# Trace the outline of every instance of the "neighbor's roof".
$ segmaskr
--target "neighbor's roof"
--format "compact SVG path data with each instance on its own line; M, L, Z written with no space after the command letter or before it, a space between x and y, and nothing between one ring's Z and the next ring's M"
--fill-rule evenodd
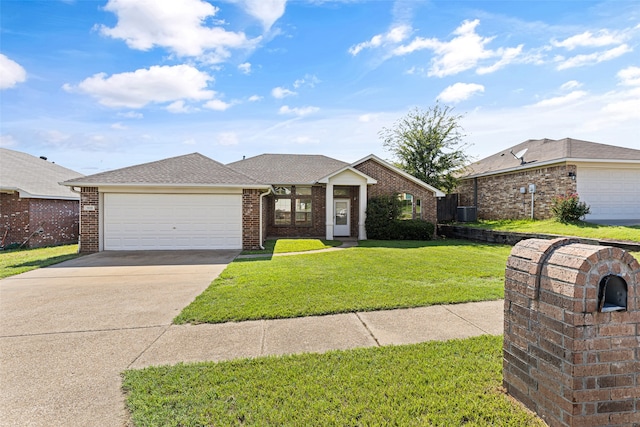
M263 154L257 156L231 163L227 165L235 170L270 184L303 184L310 185L315 183L322 178L350 164L332 158L321 155L270 154Z
M517 145L506 149L500 152L471 164L466 167L463 178L469 178L530 168L565 161L597 161L610 162L623 161L640 162L640 150L602 144L568 138L558 140L547 139L535 140L528 140ZM523 155L524 165L510 153L517 154L525 149L528 151Z
M18 191L21 198L33 198L56 199L75 200L79 199L79 195L68 188L59 184L60 181L81 177L79 173L43 159L29 154L8 149L0 148L0 190L9 191Z
M129 186L140 185L163 186L221 186L267 188L268 186L259 181L230 168L199 153L185 155L91 175L81 178L65 181L63 185L76 186L97 186L108 185Z

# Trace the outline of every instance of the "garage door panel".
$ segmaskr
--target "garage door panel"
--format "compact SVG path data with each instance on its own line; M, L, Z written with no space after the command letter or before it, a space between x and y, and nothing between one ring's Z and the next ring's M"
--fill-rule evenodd
M586 216L585 220L613 220L636 219L640 218L640 168L629 168L607 169L601 168L579 167L578 171L577 190L581 200L590 206L591 213Z
M242 195L182 194L140 194L106 193L104 200L104 249L109 250L197 249L239 249L242 245L241 209Z

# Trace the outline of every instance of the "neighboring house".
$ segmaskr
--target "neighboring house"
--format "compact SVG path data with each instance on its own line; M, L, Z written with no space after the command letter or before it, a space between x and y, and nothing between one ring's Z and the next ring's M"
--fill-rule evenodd
M36 247L57 245L77 242L79 234L79 194L73 192L67 187L61 186L59 182L83 176L81 174L48 161L22 152L0 148L0 238L4 247L14 244L22 244L26 247Z
M467 168L458 189L461 206L477 206L478 219L507 219L528 218L543 219L552 217L551 206L553 197L575 193L590 206L590 213L584 218L588 221L598 221L626 223L640 221L640 150L566 138L559 140L529 140L474 163Z
M443 193L372 155L350 164L323 156L305 155L266 154L224 165L198 153L181 156L70 180L63 184L81 190L81 251L179 249L255 249L261 246L266 237L314 237L328 239L343 237L366 238L364 224L367 199L375 195L399 193L410 203L413 216L436 223L436 197L442 197Z

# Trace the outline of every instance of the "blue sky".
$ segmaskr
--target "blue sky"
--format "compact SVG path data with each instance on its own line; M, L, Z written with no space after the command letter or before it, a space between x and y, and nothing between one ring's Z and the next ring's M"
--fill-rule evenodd
M2 0L0 34L0 146L41 156L85 175L196 151L224 163L263 153L322 154L352 162L372 153L390 160L377 133L416 107L426 109L440 101L461 115L469 155L478 160L528 139L569 137L640 149L640 3L636 1L410 1L230 0L226 1L184 0L35 1Z

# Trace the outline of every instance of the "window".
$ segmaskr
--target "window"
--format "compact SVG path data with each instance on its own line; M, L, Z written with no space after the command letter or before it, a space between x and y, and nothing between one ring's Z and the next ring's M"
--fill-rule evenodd
M293 186L289 187L283 186L274 188L276 195L274 206L275 210L274 215L274 225L283 226L293 226L308 227L313 225L312 216L312 187L298 186Z
M333 190L334 197L339 197L337 198L346 197L350 197L350 190L349 188L341 187L334 187L334 192Z
M290 224L291 220L291 208L292 200L288 198L276 198L275 201L275 225L286 225Z
M408 193L400 193L398 197L401 203L401 210L400 219L404 220L409 219L421 219L421 200L415 198L412 194Z

